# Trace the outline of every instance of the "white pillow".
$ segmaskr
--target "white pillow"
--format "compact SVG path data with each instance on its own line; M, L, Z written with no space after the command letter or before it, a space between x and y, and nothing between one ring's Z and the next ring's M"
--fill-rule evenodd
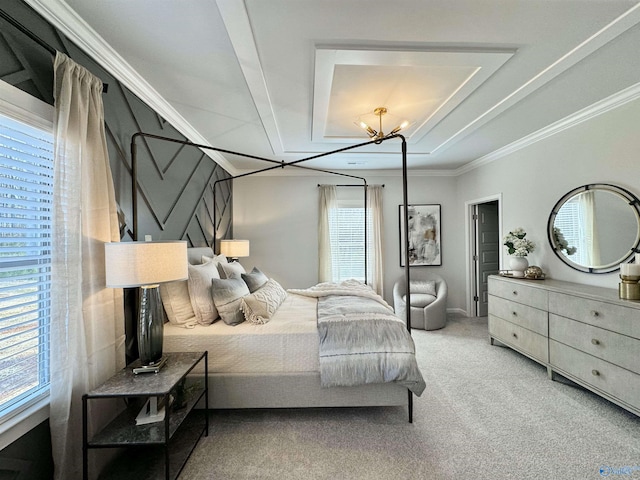
M203 264L212 261L217 265L221 263L228 263L228 261L227 257L223 254L218 254L220 255L215 255L212 257L204 255L201 258L201 263Z
M435 281L410 281L410 293L425 294L436 296L436 288Z
M242 279L242 274L245 274L246 272L243 266L239 262L235 261L228 263L222 263L218 264L218 269L221 279Z
M252 294L244 296L241 300L241 307L246 320L254 324L265 324L270 320L287 296L286 292L278 282L270 278L266 283Z
M199 325L208 325L218 318L218 312L214 303L211 297L211 285L212 279L218 279L219 275L216 265L213 261L198 265L188 265L188 288L191 304Z
M162 302L168 319L170 323L187 327L190 327L196 324L194 311L192 306L188 289L188 284L187 280L179 280L160 284L160 293Z

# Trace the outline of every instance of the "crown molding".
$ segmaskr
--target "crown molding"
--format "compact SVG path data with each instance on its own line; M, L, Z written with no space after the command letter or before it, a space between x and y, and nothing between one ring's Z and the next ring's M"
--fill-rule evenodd
M121 56L67 4L62 0L23 0L52 25L65 35L71 41L111 74L188 139L194 143L209 145L208 141L174 108ZM207 150L203 152L234 176L238 171L218 152Z
M461 175L487 164L504 157L533 144L590 120L596 117L640 98L640 82L593 104L518 140L498 149L463 166L454 170L455 175Z
M460 136L468 134L486 123L550 81L590 55L626 31L640 23L640 2L636 4L562 56L484 112L445 140L429 152L433 154L444 149L454 140Z

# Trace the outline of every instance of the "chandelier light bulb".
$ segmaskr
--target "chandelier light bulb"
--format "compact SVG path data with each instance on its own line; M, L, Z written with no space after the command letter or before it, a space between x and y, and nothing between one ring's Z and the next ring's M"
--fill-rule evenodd
M388 134L383 134L382 121L382 116L386 114L388 110L386 107L377 107L372 113L378 117L379 117L379 131L377 131L360 119L356 124L366 131L369 137L375 140L379 140L387 136L396 134L396 133L410 125L410 122L405 120L401 124L397 126Z

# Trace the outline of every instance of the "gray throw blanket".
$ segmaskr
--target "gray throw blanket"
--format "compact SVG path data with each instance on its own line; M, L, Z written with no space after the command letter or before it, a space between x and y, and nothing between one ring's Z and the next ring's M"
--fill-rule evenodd
M361 384L395 382L406 387L418 396L422 393L426 386L415 358L415 345L403 321L395 315L389 305L366 285L360 284L361 288L352 283L342 290L339 284L323 284L304 290L289 290L293 293L318 297L318 319L320 366L321 383L323 387L338 386L352 386Z

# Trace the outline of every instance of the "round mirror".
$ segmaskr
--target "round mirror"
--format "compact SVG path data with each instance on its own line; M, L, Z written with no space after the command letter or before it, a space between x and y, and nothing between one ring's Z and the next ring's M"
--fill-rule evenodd
M640 203L637 197L623 188L606 184L592 184L579 187L569 192L558 201L551 212L548 223L548 238L555 253L561 260L574 269L590 273L607 273L619 269L619 264L629 260L638 249L640 242Z

